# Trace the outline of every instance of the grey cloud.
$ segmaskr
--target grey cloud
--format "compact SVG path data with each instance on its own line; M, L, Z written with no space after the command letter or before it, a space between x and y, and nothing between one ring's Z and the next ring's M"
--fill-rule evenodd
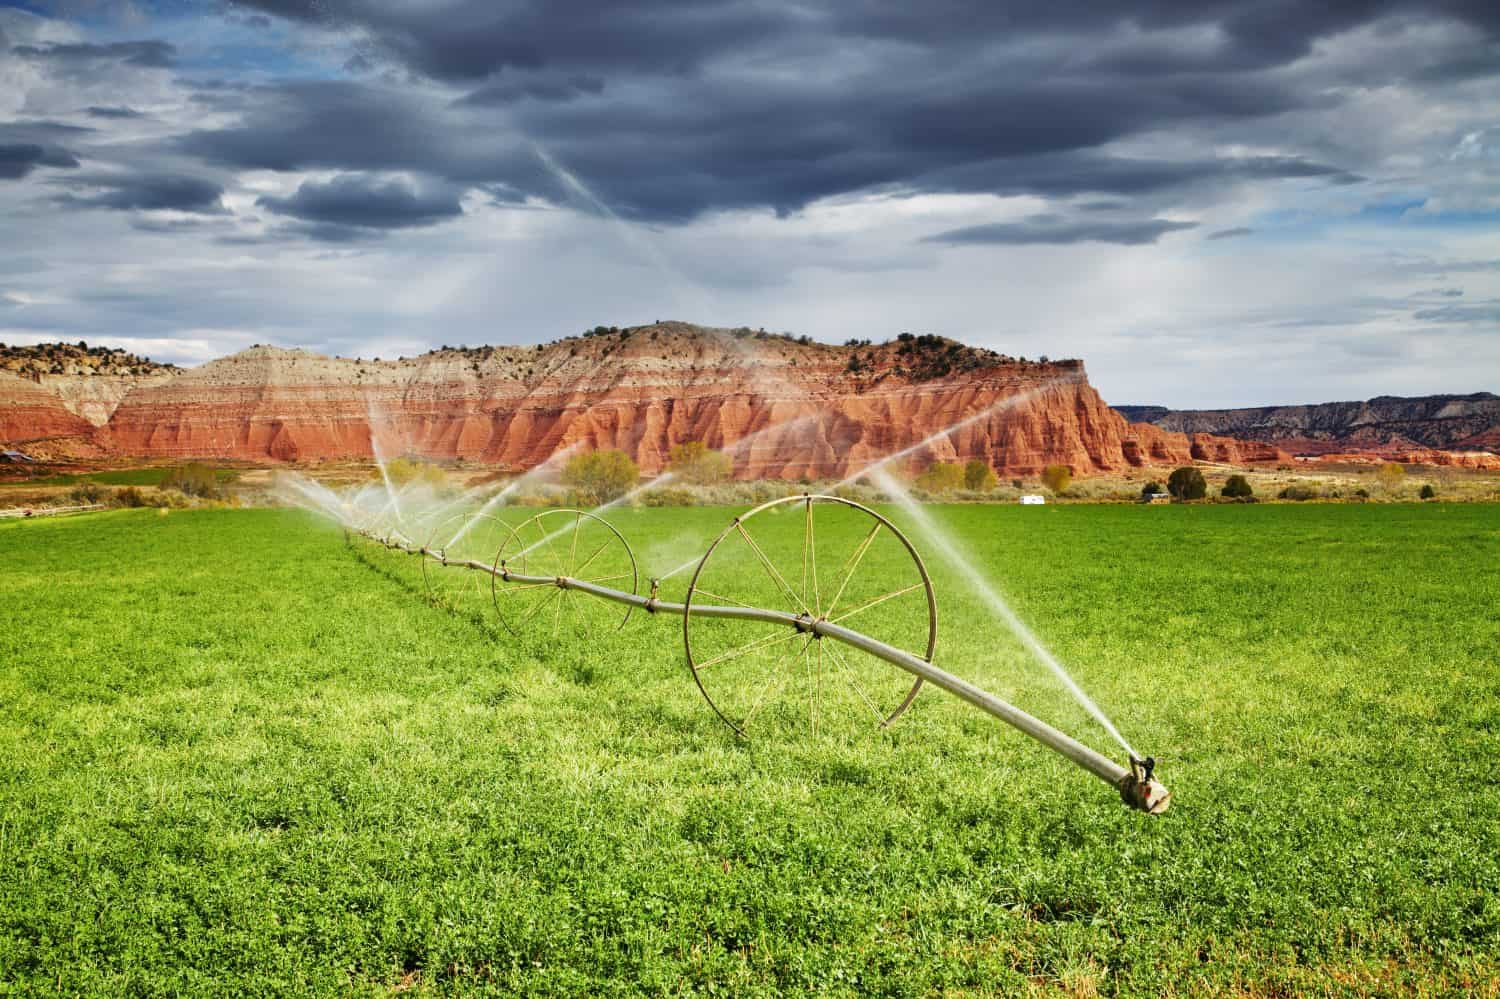
M39 167L75 168L80 165L78 159L72 154L63 149L30 143L0 144L0 179L20 179L26 177Z
M14 46L11 53L26 58L76 66L104 62L116 62L138 67L157 68L169 68L173 63L175 46L163 40L141 40L106 44L64 43L37 46L33 45Z
M194 175L165 173L143 173L120 176L98 175L78 178L78 185L102 189L101 193L85 195L67 194L59 196L58 203L67 207L100 208L115 210L172 210L200 214L224 214L227 210L222 203L223 187L219 183Z
M574 100L584 96L601 94L605 88L603 79L596 76L577 74L558 78L537 77L517 79L500 79L466 95L457 102L461 106L503 105L526 99L548 102L558 102Z
M1253 228L1245 227L1232 227L1207 234L1204 238L1208 240L1218 240L1234 238L1250 235L1255 231Z
M309 226L302 231L314 238L343 242L361 238L359 230L389 230L433 225L461 215L460 192L444 185L417 183L403 177L384 179L355 175L343 175L326 182L306 181L289 197L264 196L257 200L258 205L278 214L295 218Z
M1168 233L1196 228L1197 222L1178 222L1160 218L1137 220L1066 219L1055 215L1038 215L1016 223L994 223L958 228L926 237L924 242L952 245L999 245L1070 244L1086 242L1100 242L1131 246L1152 244Z
M142 116L140 112L127 107L91 106L86 109L87 114L92 117L112 120L137 118Z
M1412 293L1409 298L1426 298L1430 297L1447 298L1458 298L1464 296L1464 289L1454 287L1452 288L1436 288L1423 290Z
M1493 299L1482 303L1444 306L1418 310L1413 313L1413 318L1420 321L1443 323L1500 323L1500 300Z

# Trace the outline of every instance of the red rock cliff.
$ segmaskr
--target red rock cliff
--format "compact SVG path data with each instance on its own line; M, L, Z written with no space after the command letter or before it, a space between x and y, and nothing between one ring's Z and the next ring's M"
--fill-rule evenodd
M970 421L913 454L914 463L983 458L1001 474L1033 474L1048 463L1067 463L1077 475L1202 459L1234 462L1278 454L1252 444L1127 424L1088 384L1081 362L1027 363L931 337L872 346L837 347L770 336L667 323L536 347L441 351L404 361L359 361L267 347L254 348L129 392L100 433L122 453L147 456L195 456L290 461L370 455L374 449L527 468L567 445L627 450L648 474L664 466L671 445L693 439L724 449L761 430L756 439L732 451L738 477L839 477L961 421Z

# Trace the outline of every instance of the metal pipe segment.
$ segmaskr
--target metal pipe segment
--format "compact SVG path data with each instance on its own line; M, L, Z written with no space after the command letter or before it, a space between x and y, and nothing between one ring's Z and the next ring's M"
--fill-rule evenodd
M1136 759L1126 768L1019 708L920 657L824 619L767 609L693 604L692 612L706 617L756 621L789 627L850 646L922 678L998 719L1050 749L1116 789L1126 805L1149 814L1166 812L1172 795ZM685 616L687 604L660 601L653 596L643 596L563 576L537 576L508 571L503 562L493 566L476 560L449 561L442 552L415 546L393 537L381 537L359 532L391 549L435 559L443 564L488 573L504 582L522 584L556 584L560 589L582 592L598 598L658 613Z

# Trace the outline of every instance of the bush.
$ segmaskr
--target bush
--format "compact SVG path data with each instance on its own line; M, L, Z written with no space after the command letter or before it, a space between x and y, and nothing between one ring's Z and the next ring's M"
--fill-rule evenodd
M165 490L173 490L185 496L194 496L204 498L219 498L222 494L217 474L211 467L197 463L191 463L182 467L169 470L161 481L160 487Z
M965 468L955 463L933 463L916 479L916 485L921 489L932 494L949 493L965 487Z
M639 469L626 453L616 450L603 450L574 456L565 465L562 476L564 482L590 497L597 504L611 502L623 496L638 481Z
M1055 494L1060 494L1068 488L1072 480L1072 472L1069 466L1058 464L1052 464L1045 467L1041 477L1044 484Z
M147 498L137 486L129 486L115 491L111 498L114 505L126 508L137 508L150 505Z
M1419 492L1419 497L1423 500L1433 499L1437 495L1435 487L1430 483L1426 483L1421 488Z
M1226 498L1248 498L1254 495L1253 488L1244 475L1235 474L1230 476L1226 481L1221 491L1221 495Z
M987 492L994 490L998 484L998 479L988 463L981 460L976 459L968 462L964 468L964 487L972 491Z
M1317 498L1318 492L1315 488L1304 485L1289 485L1281 490L1278 494L1278 498L1295 501L1305 501Z
M1144 499L1164 493L1166 490L1162 484L1154 480L1148 482L1142 487L1141 496Z
M108 491L98 484L90 481L85 481L76 485L69 493L69 497L74 505L93 505L103 502L108 496Z
M690 441L671 447L669 455L669 468L679 482L697 485L706 485L726 481L732 473L732 461L727 454L709 449L701 441Z
M1192 466L1185 466L1172 471L1167 483L1167 489L1175 499L1181 501L1203 499L1207 494L1207 485L1201 470Z
M405 458L398 458L386 463L383 477L388 478L393 486L403 486L413 483L419 483L439 490L447 485L447 477L440 467L429 462ZM372 478L382 478L381 470L378 466L372 473Z

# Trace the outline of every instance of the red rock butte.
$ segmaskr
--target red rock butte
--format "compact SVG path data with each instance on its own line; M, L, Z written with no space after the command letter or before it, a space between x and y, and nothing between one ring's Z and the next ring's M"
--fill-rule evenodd
M300 350L260 346L191 369L155 372L124 389L102 423L99 393L71 393L90 400L93 425L64 389L12 377L0 382L0 440L82 434L119 456L297 462L403 454L529 469L563 447L624 450L649 474L664 468L672 445L695 440L732 453L736 478L840 478L956 424L964 424L913 453L913 462L984 460L1002 476L1034 474L1049 464L1065 464L1081 475L1202 460L1234 464L1290 460L1285 453L1266 445L1125 422L1089 384L1081 361L1026 361L932 337L905 337L882 344L834 346L744 329L726 330L666 322L533 346L447 349L400 361L331 358Z

